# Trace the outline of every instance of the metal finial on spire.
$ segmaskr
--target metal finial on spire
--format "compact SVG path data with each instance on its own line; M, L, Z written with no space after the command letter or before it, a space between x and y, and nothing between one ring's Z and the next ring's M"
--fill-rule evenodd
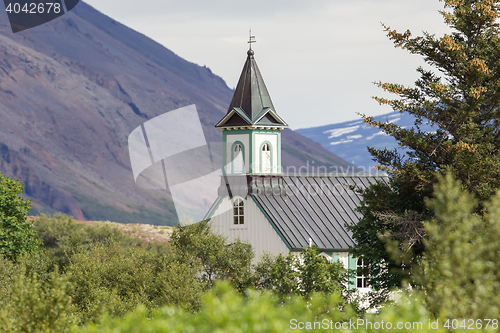
M255 37L256 36L252 36L251 32L251 28L249 31L249 39L248 44L249 42L249 48L248 55L253 55L254 53L252 49L252 43L255 43L256 42Z

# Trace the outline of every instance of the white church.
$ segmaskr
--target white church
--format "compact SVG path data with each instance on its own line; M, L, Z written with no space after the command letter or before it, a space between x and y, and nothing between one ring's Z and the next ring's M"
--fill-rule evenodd
M352 235L344 225L357 223L361 216L355 209L362 198L350 186L364 188L377 181L383 181L384 177L377 175L306 175L282 173L281 162L281 131L288 126L276 111L254 57L254 51L250 49L226 116L215 126L223 131L224 163L225 169L218 192L218 197L204 219L209 220L214 231L225 236L229 243L239 239L252 245L256 262L265 251L275 256L280 253L299 252L304 248L313 245L320 247L321 255L332 261L340 261L346 268L356 269L363 265L362 260L357 260L348 252L353 243ZM363 289L367 287L365 278L361 273L349 282L349 287Z

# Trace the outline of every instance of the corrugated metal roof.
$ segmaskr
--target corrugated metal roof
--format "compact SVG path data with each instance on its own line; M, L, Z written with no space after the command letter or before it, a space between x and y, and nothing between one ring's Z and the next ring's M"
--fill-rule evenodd
M291 249L301 249L309 246L309 237L313 244L324 250L346 250L354 244L351 233L346 228L345 223L356 224L362 216L355 210L362 198L351 186L362 189L366 188L375 181L386 181L387 176L347 176L343 175L326 177L314 176L282 176L279 186L285 190L273 191L259 190L260 185L266 189L264 176L261 183L255 182L249 193L267 214L276 228L280 233Z

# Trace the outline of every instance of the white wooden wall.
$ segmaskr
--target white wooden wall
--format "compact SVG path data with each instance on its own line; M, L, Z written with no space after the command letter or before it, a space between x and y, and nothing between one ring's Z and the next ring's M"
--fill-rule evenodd
M252 245L255 255L253 264L259 261L264 251L274 255L281 253L286 255L289 251L287 247L270 223L265 217L251 197L247 196L246 199L241 197L234 197L231 201L228 196L223 199L211 220L211 226L213 231L226 237L229 244L235 241L239 238L242 241ZM242 225L234 225L233 218L233 209L232 202L238 198L244 199L244 219L245 223Z

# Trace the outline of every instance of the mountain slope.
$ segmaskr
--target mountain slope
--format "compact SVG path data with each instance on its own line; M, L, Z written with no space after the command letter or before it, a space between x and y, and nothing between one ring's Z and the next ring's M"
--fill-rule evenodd
M340 123L317 127L301 129L295 131L319 143L326 149L366 171L376 171L372 168L378 164L372 160L372 156L368 152L367 147L386 148L390 150L397 149L401 149L394 138L386 134L376 127L372 127L361 120L354 120ZM382 122L388 121L406 128L411 128L414 124L414 117L407 113L392 112L387 114L374 117L374 120ZM422 125L420 130L427 131L431 131L434 129L429 125Z
M26 184L26 195L35 199L35 211L68 213L79 219L109 220L155 224L174 224L176 218L168 191L141 190L133 181L128 152L127 139L131 131L146 121L166 112L192 104L196 105L207 142L221 141L221 133L213 127L225 114L233 93L221 78L213 74L209 69L186 61L159 44L100 13L85 3L81 3L68 14L47 24L16 34L11 33L5 12L0 17L0 170ZM348 167L348 163L326 150L318 144L287 129L283 134L283 166L303 166L310 160L317 160L317 164Z

